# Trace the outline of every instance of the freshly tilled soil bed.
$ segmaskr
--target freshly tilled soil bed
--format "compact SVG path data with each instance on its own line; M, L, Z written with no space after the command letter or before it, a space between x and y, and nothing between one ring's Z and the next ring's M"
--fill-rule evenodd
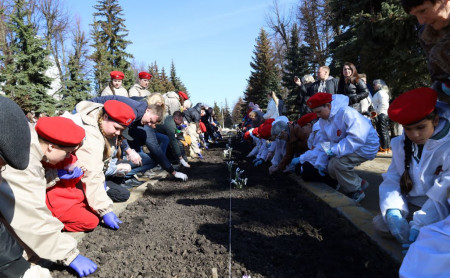
M245 158L250 146L234 141L233 158L235 162L233 169L237 166L245 170L244 176L248 178L248 184L242 189L232 188L232 227L231 231L232 265L232 277L242 277L245 273L253 278L268 277L281 278L308 277L398 277L398 265L366 236L336 212L300 186L292 176L281 175L269 176L266 164L256 168ZM149 186L142 199L129 205L119 218L125 223L116 231L100 227L85 236L79 247L82 254L94 260L100 268L88 277L178 277L212 277L212 268L217 268L219 277L229 277L229 214L230 196L229 173L223 157L225 142L210 147L203 160L191 163L192 167L186 171L190 179L185 183L167 179L159 181L155 186ZM75 277L75 273L58 267L52 271L53 277Z

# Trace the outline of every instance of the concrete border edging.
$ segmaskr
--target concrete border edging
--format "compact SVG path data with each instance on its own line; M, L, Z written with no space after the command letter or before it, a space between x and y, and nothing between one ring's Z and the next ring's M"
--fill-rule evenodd
M332 208L336 209L340 215L342 215L368 236L382 249L396 261L401 264L403 258L402 249L400 244L393 239L387 239L382 237L376 233L372 225L373 214L343 194L326 185L326 184L311 182L306 182L295 177L294 178L298 184L309 191L328 204Z

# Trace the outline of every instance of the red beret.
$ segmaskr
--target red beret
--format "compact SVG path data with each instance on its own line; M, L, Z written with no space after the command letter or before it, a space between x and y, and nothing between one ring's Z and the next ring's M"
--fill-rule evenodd
M298 118L297 124L301 126L302 127L308 123L309 123L314 120L317 119L317 114L315 113L310 113L303 115L299 120Z
M178 95L184 99L185 100L189 99L188 98L188 95L185 93L181 91L180 92L179 90Z
M254 136L258 136L259 134L259 127L255 127L257 128L253 128L252 133Z
M109 100L105 102L104 107L105 111L110 118L120 124L124 126L127 126L131 124L134 120L136 116L132 108L128 105L120 101L114 100Z
M114 71L110 72L110 75L111 79L115 79L122 80L124 79L124 73L123 73L119 71Z
M430 88L425 87L421 88L418 88L404 93L397 97L390 105L388 111L388 115L390 119L403 125L413 124L422 120L432 112L435 108L437 101L437 92Z
M153 76L149 73L145 72L140 72L139 74L139 78L142 79L151 79L152 77Z
M244 134L243 139L245 140L249 140L251 137L249 131L246 131Z
M49 142L62 146L69 147L75 147L81 143L85 136L85 130L81 127L76 124L70 119L63 117L42 117L44 118L39 118L36 124L35 129L38 135L42 138Z
M328 93L323 93L319 92L315 94L308 99L307 104L310 108L311 109L313 109L327 103L330 103L332 100L332 95Z
M201 132L203 133L207 131L207 129L204 123L202 122L199 123L199 124Z
M268 140L271 136L271 133L272 123L276 120L273 118L269 118L271 119L267 119L263 124L259 126L259 134L260 138Z

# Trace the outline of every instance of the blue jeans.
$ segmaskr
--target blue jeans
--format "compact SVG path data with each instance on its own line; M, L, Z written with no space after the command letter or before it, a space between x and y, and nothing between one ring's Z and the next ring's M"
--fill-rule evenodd
M132 164L132 168L130 172L129 172L125 175L125 179L127 179L131 178L136 174L140 172L144 173L146 171L151 169L155 167L158 163L152 159L149 155L143 152L141 146L141 150L137 153L141 156L142 160L142 165L138 165Z
M169 137L161 133L157 132L155 132L155 134L161 149L164 154L168 151L167 150L169 143Z

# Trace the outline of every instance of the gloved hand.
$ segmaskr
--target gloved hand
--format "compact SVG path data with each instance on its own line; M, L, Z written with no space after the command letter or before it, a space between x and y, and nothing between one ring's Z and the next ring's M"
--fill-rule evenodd
M255 167L261 165L264 161L262 159L258 159L254 164Z
M174 177L178 179L181 179L183 181L187 181L188 177L186 174L179 172L175 172Z
M119 163L116 168L116 172L115 174L119 176L123 176L130 171L131 171L131 165L127 163Z
M184 167L189 168L190 168L190 166L182 157L180 160L180 165L181 163Z
M259 159L260 158L255 158L252 162L253 164L257 162Z
M328 149L326 153L329 158L333 157L334 156L336 155L330 150L332 149Z
M199 159L203 159L203 155L200 153L198 153Z
M131 149L131 150L127 155L127 159L133 163L133 164L138 165L142 165L142 159L141 157L135 150Z
M97 269L97 265L92 261L88 258L81 255L78 255L69 265L72 269L76 271L80 277L83 277L87 276L92 273Z
M78 178L82 176L83 175L83 171L79 167L75 167L72 172L62 169L58 169L57 172L58 176L60 180L68 180Z
M319 173L321 176L325 176L325 169L324 168L319 166L317 169Z
M103 220L106 226L107 226L112 229L119 229L119 224L122 224L122 221L119 220L117 216L116 216L114 212L109 212L103 216Z
M200 146L201 148L201 143L197 143L199 148Z
M297 157L293 158L290 164L294 166L300 163L300 157Z
M187 127L187 125L186 124L182 124L181 126L183 129Z
M406 219L402 216L401 211L398 209L388 209L386 215L386 220L391 233L400 243L408 243L408 237L410 228L408 223Z
M409 235L409 243L402 244L402 249L403 247L402 253L405 254L406 254L410 246L417 238L419 234L419 230L415 229L416 228L411 228Z

